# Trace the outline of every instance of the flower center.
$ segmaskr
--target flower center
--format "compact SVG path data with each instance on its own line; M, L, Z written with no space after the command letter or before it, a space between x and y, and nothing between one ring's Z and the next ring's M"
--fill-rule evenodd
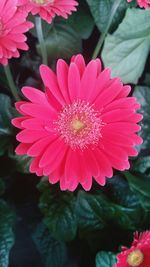
M142 252L138 249L130 253L129 254L127 258L127 263L132 267L137 267L143 262L144 258L144 256Z
M101 136L101 129L103 125L102 121L100 117L100 113L95 110L92 105L84 101L78 100L69 105L65 106L63 110L60 112L57 123L55 121L56 128L55 128L57 132L61 135L64 140L72 149L76 149L79 148L82 150L86 148L90 145L94 145L93 146L97 145Z
M76 119L72 121L72 127L76 133L77 132L78 132L84 128L85 126L83 122L79 120Z
M31 0L31 2L41 5L45 5L50 3L54 3L54 0Z

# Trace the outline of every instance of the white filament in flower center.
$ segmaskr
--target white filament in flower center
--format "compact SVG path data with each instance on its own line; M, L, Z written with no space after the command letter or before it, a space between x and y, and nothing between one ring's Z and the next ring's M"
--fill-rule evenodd
M100 117L100 113L95 110L92 105L85 101L78 100L64 107L64 109L60 112L57 123L55 121L56 128L55 128L59 133L66 143L73 149L79 148L82 150L86 148L90 145L97 145L101 136L101 129L103 125L102 121Z

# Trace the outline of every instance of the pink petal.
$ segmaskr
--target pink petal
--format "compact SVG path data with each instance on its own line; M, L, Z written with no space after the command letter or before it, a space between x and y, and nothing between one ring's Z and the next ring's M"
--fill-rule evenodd
M53 136L50 136L43 138L37 141L32 145L30 147L27 152L28 156L35 157L39 156L47 147L48 145L56 139L57 138Z
M30 148L31 144L26 144L22 143L18 145L15 150L16 154L21 155L23 155L27 154L28 149Z
M25 96L32 102L36 104L48 105L47 99L46 98L44 92L41 91L37 89L30 87L23 87L22 90L22 92L24 95Z
M97 64L95 60L92 60L87 66L83 74L81 81L80 98L81 99L86 100L84 99L88 100L90 96L94 93L94 89L96 84L97 70Z
M50 68L45 65L41 65L40 68L40 72L43 82L45 86L45 87L49 88L51 92L58 101L63 105L65 104L65 101L59 88L58 85L56 76Z
M55 170L54 167L55 165L59 165L57 163L58 158L62 156L60 155L63 154L65 150L66 152L67 147L65 145L63 140L59 138L58 138L52 142L45 151L41 158L39 166L42 168L47 166L48 165L52 165L51 168L52 169L51 172Z
M43 130L37 130L37 131L25 129L26 130L22 130L20 133L17 134L16 139L21 142L26 143L32 143L40 139L41 138L45 137L49 135L49 133Z
M73 61L76 65L79 71L80 75L81 78L82 76L84 71L86 66L85 67L85 62L83 56L80 54L76 56L72 59L72 63Z
M79 99L81 87L80 89L80 76L79 71L75 63L71 63L70 68L69 66L68 79L68 85L69 93L71 101L75 101L75 100Z
M68 68L69 70L68 66L64 60L59 59L57 62L57 79L59 86L59 87L64 98L66 103L70 103L70 100L68 88Z

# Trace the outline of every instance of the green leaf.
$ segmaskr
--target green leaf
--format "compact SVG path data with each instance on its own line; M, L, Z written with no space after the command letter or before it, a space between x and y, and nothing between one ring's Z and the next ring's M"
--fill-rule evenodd
M140 108L139 113L143 114L143 119L141 123L142 128L140 133L143 139L143 144L138 148L141 149L149 149L150 147L150 118L149 114L150 102L150 87L140 86L136 86L133 96L135 96L140 104L141 104L141 110Z
M115 254L111 253L113 252L108 252L102 251L98 253L97 252L96 259L96 267L113 267L116 262L116 258Z
M94 26L94 22L89 10L87 6L83 0L82 0L78 8L78 11L73 13L68 19L67 22L67 24L71 26L78 34L82 39L88 39L90 36L93 30Z
M106 198L100 195L95 195L87 194L87 193L83 191L79 191L77 199L77 210L78 222L79 226L82 231L82 232L86 234L86 232L103 229L106 224L106 218L107 216L112 217L115 211L111 205L111 203L109 207Z
M5 87L8 88L9 88L8 82L6 77L5 74L4 69L1 65L0 67L0 84Z
M114 3L114 0L86 0L89 5L91 12L94 18L96 24L99 30L102 32L105 30L108 22L108 19L111 13L112 7ZM121 21L124 16L126 9L129 5L126 1L127 0L123 0L120 4L115 15L114 16L110 29L110 31L114 31L117 27Z
M40 201L39 206L44 215L44 221L48 228L52 233L54 237L60 240L67 241L69 241L75 238L77 230L77 221L76 217L75 208L76 200L73 194L69 192L62 192L59 190L57 190L47 182L41 182L38 186L39 190L42 192L40 199Z
M0 200L0 266L3 267L8 267L9 261L9 253L14 243L14 236L13 229L15 218L14 213L8 206L4 201Z
M69 58L73 55L78 53L81 52L82 42L81 44L81 39L74 29L69 25L67 24L65 20L58 18L57 18L52 25L49 30L46 38L45 39L45 43L47 50L49 60L57 59L62 58ZM40 48L38 43L37 47L39 54L40 52Z
M145 73L144 82L143 83L144 85L149 87L150 85L150 73Z
M30 165L32 160L31 158L25 155L21 156L20 155L18 156L16 155L14 159L15 159L16 167L17 171L23 173L30 173L29 168Z
M39 224L38 224L34 230L33 235L33 239L36 245L38 250L41 255L44 266L45 267L51 267L49 266L56 267L66 267L67 257L68 257L67 252L67 248L65 244L65 243L62 242L54 239L50 234L48 228L47 230L46 226L41 223Z
M139 176L135 176L128 172L125 173L125 174L130 186L133 190L133 191L137 193L138 196L142 206L148 208L150 211L150 177L149 177L145 175Z
M13 168L19 172L22 173L30 173L29 169L30 163L31 165L32 158L29 157L25 155L17 155L12 152L14 151L9 151L9 159L10 157L13 161Z
M12 141L13 129L13 127L11 123L11 119L16 115L15 109L11 106L11 102L9 97L7 95L1 94L0 95L0 156L2 156L8 148Z
M124 83L131 83L136 84L144 69L146 60L149 52L150 40L150 10L147 11L139 9L131 8L133 9L128 9L124 19L117 29L113 34L106 37L102 53L102 58L104 62L105 67L110 67L112 70L112 75L121 77Z
M132 169L136 172L143 173L143 174L150 169L150 156L146 156L144 157L138 157L137 160L136 159L134 163L133 161L133 165Z
M142 221L143 214L144 212L138 201L137 201L135 205L128 205L128 207L123 206L119 204L117 204L112 201L102 193L94 194L88 194L85 192L81 191L78 193L77 204L77 211L78 221L79 227L82 233L82 234L86 235L89 232L97 230L103 229L107 224L114 223L123 229L134 230L136 230L137 227Z
M115 203L126 208L131 208L139 206L139 202L138 198L136 194L133 194L132 190L131 190L127 181L123 176L119 175L115 175L110 179L107 180L107 183L105 187L106 188L105 193L113 203Z

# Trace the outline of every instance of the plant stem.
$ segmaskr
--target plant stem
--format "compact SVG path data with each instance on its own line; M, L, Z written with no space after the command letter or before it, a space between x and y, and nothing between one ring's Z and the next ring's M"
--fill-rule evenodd
M20 99L18 95L17 89L12 75L9 65L8 65L4 67L4 69L7 79L9 86L10 89L13 96L16 101L19 101Z
M35 16L35 22L37 34L38 39L40 46L42 57L43 61L44 62L42 63L47 65L48 64L47 59L47 53L44 40L42 26L42 21L40 17L39 16Z
M112 23L113 18L122 0L115 0L111 10L110 15L108 21L108 22L104 31L101 35L98 42L93 54L92 59L96 59L96 58L99 54L104 41L107 34Z

